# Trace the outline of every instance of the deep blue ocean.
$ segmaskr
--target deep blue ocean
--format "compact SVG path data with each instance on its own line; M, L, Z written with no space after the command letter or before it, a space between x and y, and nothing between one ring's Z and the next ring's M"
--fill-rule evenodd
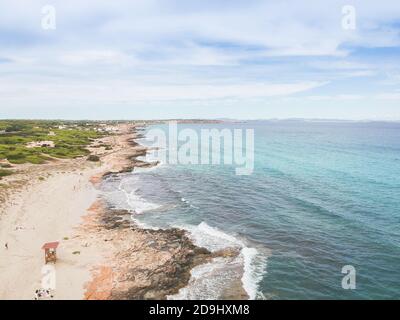
M199 132L201 128L255 129L255 161L253 174L242 176L235 175L235 165L188 165L163 163L155 168L140 170L110 178L103 184L103 190L111 205L131 210L134 218L145 227L166 227L175 226L185 228L196 243L212 250L233 246L240 248L241 253L237 260L228 262L218 259L212 263L194 268L190 285L182 290L175 298L196 299L209 299L221 297L225 285L237 276L251 299L400 299L400 123L368 122L288 121L254 121L234 123L179 125L179 129L190 128ZM342 268L346 265L354 266L356 273L356 289L342 289ZM163 130L168 130L168 126L160 125ZM149 145L145 138L140 143Z

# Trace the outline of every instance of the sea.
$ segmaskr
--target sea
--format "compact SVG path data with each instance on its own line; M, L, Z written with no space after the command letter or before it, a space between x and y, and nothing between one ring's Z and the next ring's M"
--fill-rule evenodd
M390 122L313 121L307 120L254 121L187 124L177 124L178 131L188 129L200 135L203 129L251 130L254 134L254 170L249 175L236 175L236 164L184 164L165 161L154 167L108 177L101 188L103 194L111 206L130 211L135 222L143 228L165 228L176 227L185 229L194 243L213 251L231 247L237 248L240 253L234 260L217 259L192 269L190 283L168 299L218 299L224 296L232 279L237 279L250 299L400 299L400 123ZM168 133L169 125L161 124L145 127L143 138L137 142L150 147L156 147L147 134L156 128ZM151 161L158 159L160 149L153 149L144 159ZM164 146L169 153L172 144Z

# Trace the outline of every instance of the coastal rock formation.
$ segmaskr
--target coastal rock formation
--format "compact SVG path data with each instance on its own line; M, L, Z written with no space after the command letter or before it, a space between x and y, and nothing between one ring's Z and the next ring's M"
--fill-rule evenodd
M141 229L132 222L128 211L107 209L100 202L91 210L93 217L86 221L91 221L91 225L86 223L86 227L92 236L96 233L95 238L103 240L108 248L107 252L113 252L106 266L100 266L95 270L92 282L88 284L85 298L90 299L164 299L169 295L177 293L179 289L187 285L190 278L190 272L193 267L210 261L216 257L231 257L238 254L238 250L228 249L212 253L206 249L194 245L184 230L175 228L167 229Z
M137 226L131 218L131 212L124 210L117 210L110 208L101 200L93 205L85 219L82 229L80 240L85 242L89 245L93 244L98 246L100 241L107 255L106 264L97 266L92 272L92 279L86 286L85 299L166 299L168 295L176 294L180 289L188 284L191 276L190 271L197 265L209 262L215 257L233 257L239 254L238 249L227 249L212 253L206 249L194 245L187 235L186 231L177 228L165 229L144 229ZM107 161L113 164L111 169L105 173L92 179L93 183L99 184L107 176L132 171L136 167L152 167L158 163L149 163L136 158L146 155L147 148L140 145L134 140L140 136L134 128L129 137L121 140L127 147L122 149L120 154Z

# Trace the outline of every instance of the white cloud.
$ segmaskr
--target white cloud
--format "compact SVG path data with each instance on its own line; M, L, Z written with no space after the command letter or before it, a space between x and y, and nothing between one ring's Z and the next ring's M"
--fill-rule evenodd
M352 94L340 94L338 95L318 95L308 96L305 98L310 100L317 101L327 101L327 100L331 101L335 101L354 100L359 100L365 98L364 96Z
M133 63L135 60L131 57L121 52L113 50L83 50L79 51L75 51L64 53L59 57L59 61L63 64L72 65L76 65L99 64L97 65L106 64L123 65L127 63Z
M100 84L96 83L90 84L83 82L76 82L68 84L53 84L49 83L41 84L33 84L21 85L21 83L0 82L0 94L3 100L15 101L22 100L28 100L35 106L39 103L47 103L57 105L58 101L84 102L91 101L110 103L117 101L124 101L128 103L134 103L140 101L168 101L191 100L205 101L215 99L242 99L249 98L282 96L289 95L310 90L324 84L325 83L315 83L269 84L215 85L191 85L145 86L138 84L121 81L109 81Z
M376 99L387 100L389 100L400 101L400 93L396 92L392 93L382 93L375 96Z

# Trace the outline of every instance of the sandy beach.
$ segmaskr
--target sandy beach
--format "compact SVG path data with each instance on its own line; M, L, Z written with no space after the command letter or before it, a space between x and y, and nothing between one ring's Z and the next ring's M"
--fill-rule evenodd
M92 175L98 172L99 168L86 168L79 172L54 173L44 181L40 181L25 188L13 197L10 204L3 208L4 213L0 221L0 239L2 246L0 253L0 299L31 299L36 289L40 288L44 261L44 252L40 249L44 243L52 241L60 241L59 260L55 266L56 272L57 298L63 299L76 298L83 295L82 283L88 280L90 275L86 268L89 257L71 254L77 250L81 250L79 244L74 241L69 240L73 235L75 226L81 222L81 218L96 199L97 192L89 180ZM8 249L4 248L7 242Z

